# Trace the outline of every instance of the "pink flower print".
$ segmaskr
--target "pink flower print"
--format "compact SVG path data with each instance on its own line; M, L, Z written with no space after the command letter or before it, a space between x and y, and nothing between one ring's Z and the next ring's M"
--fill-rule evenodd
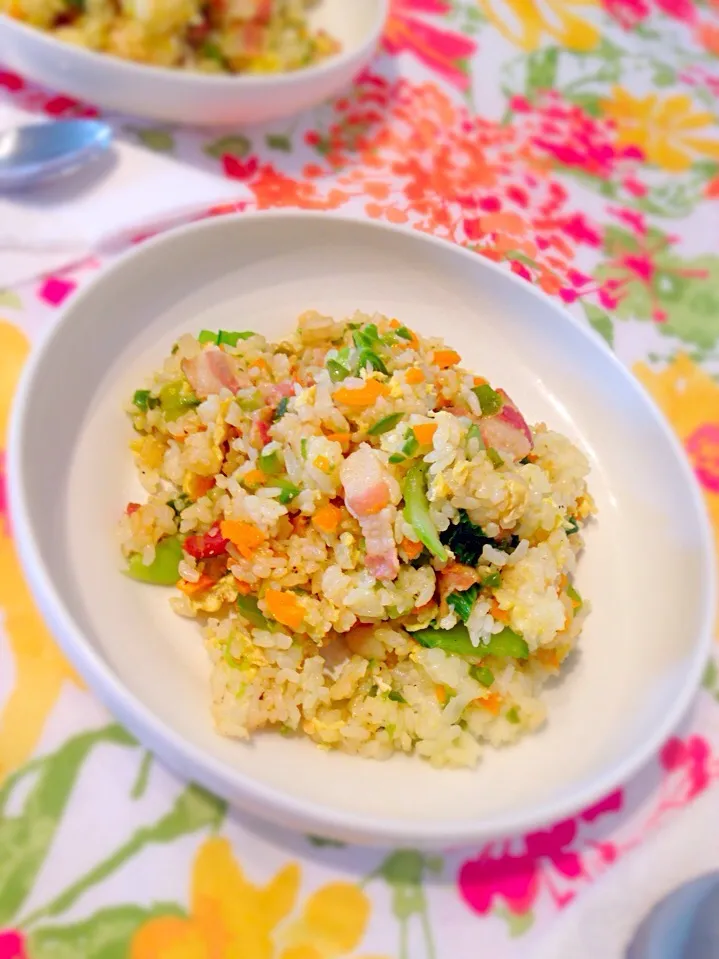
M446 0L391 0L389 17L383 42L385 49L395 55L403 51L411 52L423 63L456 87L463 90L467 89L469 81L467 73L463 66L463 61L472 56L476 50L475 42L463 34L440 27L422 19L421 15L431 15L442 16L450 11L450 3Z
M2 930L0 933L0 959L30 959L25 948L25 940L23 934L16 930Z
M703 423L688 438L685 445L694 469L695 473L703 487L708 491L714 493L719 493L719 423Z
M38 296L46 303L52 306L60 306L69 295L73 292L76 287L76 283L58 276L49 276L42 283L38 291Z
M510 910L516 914L520 914L530 909L537 895L539 888L539 876L536 863L527 854L520 856L505 855L499 858L483 857L465 862L461 867L458 880L461 894L467 904L476 912L483 915L491 911L495 898L503 899Z
M685 740L674 737L666 743L660 754L660 760L665 769L670 773L679 773L685 776L687 790L684 802L688 802L705 789L709 784L711 777L711 772L709 766L711 755L708 743L705 739L699 736L694 735Z

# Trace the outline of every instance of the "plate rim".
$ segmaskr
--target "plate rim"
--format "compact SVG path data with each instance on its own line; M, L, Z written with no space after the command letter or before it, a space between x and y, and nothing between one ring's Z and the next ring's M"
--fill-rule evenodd
M598 801L632 778L649 761L684 717L695 698L711 648L716 604L716 560L712 529L701 489L678 437L646 388L597 334L541 289L461 245L408 227L344 214L328 214L349 230L358 227L392 234L434 246L474 264L474 269L490 271L539 298L564 322L569 324L614 367L614 371L636 392L667 443L684 481L688 503L696 514L704 574L700 589L700 623L683 686L650 737L604 773L560 799L548 800L508 813L464 821L455 829L451 820L409 821L333 809L260 782L184 739L131 691L87 639L56 588L32 533L32 522L24 492L22 457L25 416L37 373L77 306L110 276L143 259L147 251L226 225L272 220L307 220L327 222L328 212L295 208L234 213L188 223L161 233L122 253L68 298L55 322L40 335L22 372L13 401L7 441L7 481L12 533L25 578L48 628L66 656L110 712L184 779L193 778L244 812L285 827L366 844L409 843L426 848L479 842L507 835L520 835L569 817Z

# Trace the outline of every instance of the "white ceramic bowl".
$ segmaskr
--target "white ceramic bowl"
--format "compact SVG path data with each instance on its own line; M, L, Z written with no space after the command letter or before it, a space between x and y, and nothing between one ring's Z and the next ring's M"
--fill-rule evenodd
M0 50L4 64L38 82L106 109L163 121L202 126L261 123L293 115L339 93L370 60L375 52L387 17L389 0L320 0L309 16L313 26L325 28L342 43L342 52L315 66L286 74L245 76L208 75L133 63L73 46L0 13Z
M25 573L46 619L73 664L121 721L182 774L198 780L244 809L283 824L350 840L425 844L455 843L523 830L569 814L602 796L631 774L656 750L689 705L707 657L713 613L713 551L701 497L674 435L645 393L599 339L536 289L474 254L415 232L317 214L283 212L215 219L171 233L130 253L74 298L31 361L19 391L11 431L9 472L12 518ZM395 315L425 334L441 334L460 351L466 364L505 386L528 418L564 431L584 448L592 463L591 486L600 510L579 566L578 588L594 604L573 665L546 693L550 716L544 730L503 751L488 750L477 770L437 770L418 759L399 756L383 763L322 751L310 742L262 734L250 745L217 736L209 716L208 665L196 624L170 612L167 591L122 577L114 527L124 504L140 493L127 445L132 434L121 405L183 331L250 326L274 338L286 332L300 311L310 307L341 316L358 308Z

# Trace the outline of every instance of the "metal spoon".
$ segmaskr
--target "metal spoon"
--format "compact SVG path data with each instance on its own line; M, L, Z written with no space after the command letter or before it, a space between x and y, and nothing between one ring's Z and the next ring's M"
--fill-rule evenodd
M626 959L717 959L719 955L719 873L710 873L679 887L659 902L641 924L627 950Z
M16 128L0 133L0 190L18 190L72 172L88 162L96 159L108 149L112 140L112 129L101 121L78 119L35 124Z

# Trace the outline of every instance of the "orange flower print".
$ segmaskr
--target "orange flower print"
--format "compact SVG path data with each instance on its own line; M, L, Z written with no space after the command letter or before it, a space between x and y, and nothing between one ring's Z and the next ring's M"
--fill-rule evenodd
M679 354L672 363L660 372L655 372L642 362L633 367L635 374L650 392L673 426L683 443L698 479L701 484L714 530L715 540L719 550L719 385L685 354Z
M155 917L147 921L133 937L129 959L346 959L364 938L371 905L364 892L356 884L340 881L332 882L312 892L300 910L296 912L300 881L300 866L289 863L264 886L257 886L246 878L226 839L214 837L204 842L197 853L192 870L189 917L185 918L174 915ZM365 955L362 959L382 959Z
M47 631L36 609L21 573L19 563L12 540L5 493L3 453L11 400L21 368L29 351L29 345L23 333L9 322L0 320L0 615L14 659L14 684L5 702L0 703L0 779L25 762L34 750L49 714L56 702L64 682L69 679L79 682Z
M467 89L470 80L463 62L476 52L476 43L463 34L440 27L422 19L422 15L442 16L450 12L451 4L446 0L391 0L389 17L383 42L386 50L394 55L406 50L413 54L430 69L461 90Z

